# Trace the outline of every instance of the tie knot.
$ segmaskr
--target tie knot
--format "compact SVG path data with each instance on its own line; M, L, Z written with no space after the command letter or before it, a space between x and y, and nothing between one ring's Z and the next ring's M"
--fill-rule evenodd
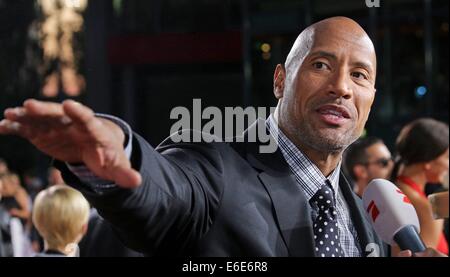
M332 190L328 185L323 185L316 193L311 199L312 202L317 205L320 211L327 210L334 207L333 191Z

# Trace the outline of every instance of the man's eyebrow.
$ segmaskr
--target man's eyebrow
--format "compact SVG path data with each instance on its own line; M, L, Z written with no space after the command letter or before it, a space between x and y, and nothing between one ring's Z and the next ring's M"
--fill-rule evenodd
M371 75L373 72L373 66L369 63L364 62L360 61L356 62L354 62L353 65L354 66L363 68L367 70Z
M309 55L313 58L320 57L325 57L335 60L337 60L337 56L335 54L325 51L320 50L315 52L314 52Z
M310 53L310 57L313 59L319 57L325 57L333 60L337 60L337 56L334 54L333 53L321 50ZM366 69L371 75L374 72L372 64L370 63L365 62L361 61L359 61L352 63L353 66L360 67Z

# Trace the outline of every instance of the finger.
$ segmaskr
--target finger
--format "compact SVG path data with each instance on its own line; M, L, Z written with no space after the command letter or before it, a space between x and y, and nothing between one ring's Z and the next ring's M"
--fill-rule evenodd
M26 109L22 107L18 107L16 108L9 108L4 111L4 114L5 118L13 121L17 121L22 118L26 115Z
M398 253L398 257L412 257L412 252L409 250L404 250Z
M13 124L9 126L13 128L14 131L16 126L27 127L42 130L44 132L48 131L48 125L49 127L48 121L42 118L37 118L34 116L27 115L26 109L22 107L18 107L16 108L9 108L4 111L4 115L6 119L12 122L15 122L21 124L19 125Z
M72 124L70 118L64 115L61 115L60 111L53 109L53 112L48 110L47 114L43 114L29 113L25 107L17 107L15 108L9 108L4 111L4 115L6 119L18 122L24 125L28 125L41 128L46 127L54 127L58 128ZM32 105L34 110L38 106Z
M65 113L76 125L82 132L98 141L109 139L103 135L105 135L105 127L99 119L95 117L94 112L89 108L79 103L72 100L68 100L63 102L63 108Z
M17 122L8 120L9 119L5 119L0 122L0 134L5 135L16 135L21 136L28 139L28 138L32 137L32 131L28 128Z
M0 134L4 135L8 135L12 132L11 131L8 126L8 124L9 120L5 119L4 118L1 122L0 120Z
M45 131L51 128L59 128L64 126L70 124L70 120L67 119L63 112L62 105L57 103L44 102L31 99L26 101L25 100L23 107L10 108L5 110L4 114L7 119L21 123L23 125L27 125L31 127Z
M6 135L17 135L19 132L20 126L21 128L20 123L15 122L7 119L5 119L0 122L0 133Z
M90 123L95 116L94 117L94 112L89 108L79 103L72 100L66 100L65 102L64 100L62 107L63 107L63 111L74 121L81 124L86 125Z
M26 114L31 116L46 117L60 117L64 116L64 111L62 105L58 103L46 102L31 99L24 101L23 107L25 108Z
M23 111L19 108L14 109L13 114L17 115L18 122L24 122L34 124L46 124L47 126L60 127L66 126L71 124L72 120L65 114L62 104L56 103L38 101L33 99L31 99L24 102L25 111Z

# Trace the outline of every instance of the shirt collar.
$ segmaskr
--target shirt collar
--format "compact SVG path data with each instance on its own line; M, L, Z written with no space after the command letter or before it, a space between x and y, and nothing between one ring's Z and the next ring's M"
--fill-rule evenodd
M331 185L336 199L339 187L339 174L342 160L339 162L337 166L328 177L325 177L315 164L295 146L293 142L278 128L278 125L272 113L266 121L266 124L271 134L276 140L285 159L296 178L297 182L301 185L309 201L321 187L325 184L327 179L328 179Z

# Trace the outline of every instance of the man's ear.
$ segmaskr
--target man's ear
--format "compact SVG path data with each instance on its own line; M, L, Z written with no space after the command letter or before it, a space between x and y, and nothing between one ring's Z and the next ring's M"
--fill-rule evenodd
M276 67L276 69L274 75L274 94L277 99L283 98L285 80L286 78L286 73L283 65L279 64Z
M366 170L365 166L358 164L354 166L353 169L354 176L355 176L359 179L364 179L368 178L367 170ZM357 181L356 179L355 181Z

